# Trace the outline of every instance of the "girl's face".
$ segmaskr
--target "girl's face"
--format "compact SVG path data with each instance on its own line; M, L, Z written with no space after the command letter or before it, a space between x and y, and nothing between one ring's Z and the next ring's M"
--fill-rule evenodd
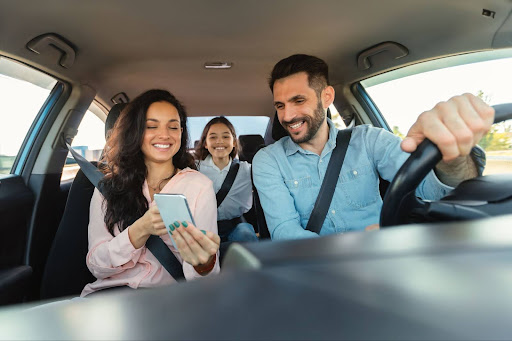
M146 116L146 127L141 148L146 162L150 162L163 163L172 160L173 156L177 153L181 145L181 139L182 129L180 123L180 118L177 110L174 106L167 102L154 102L149 107Z
M222 158L229 157L229 155L232 151L234 147L234 138L229 128L225 124L221 123L216 123L211 126L207 134L206 139L206 148L212 156L214 158Z

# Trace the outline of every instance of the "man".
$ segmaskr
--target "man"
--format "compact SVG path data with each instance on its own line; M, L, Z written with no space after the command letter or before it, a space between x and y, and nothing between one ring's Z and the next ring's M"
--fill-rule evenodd
M426 136L442 151L443 159L418 187L417 195L425 199L437 200L462 181L479 175L483 169L475 164L471 155L472 148L489 129L494 119L494 110L477 97L468 93L437 104L433 109L421 114L403 141L385 130L366 125L354 127L349 145L329 210L319 235L375 228L378 224L382 202L378 187L379 176L386 180L391 181L399 168ZM273 69L269 83L279 121L289 135L259 151L253 159L254 183L258 191L271 237L276 240L314 237L318 234L305 229L321 186L336 140L337 131L332 122L326 118L326 109L333 103L335 95L333 87L329 85L327 64L319 58L305 55L293 55L278 62Z

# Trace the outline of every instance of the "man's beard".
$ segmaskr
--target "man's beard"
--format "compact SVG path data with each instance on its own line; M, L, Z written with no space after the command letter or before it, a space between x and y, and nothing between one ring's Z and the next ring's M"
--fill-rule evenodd
M318 101L318 105L314 112L314 117L309 116L297 118L289 122L286 122L285 125L287 125L302 121L304 121L308 128L305 134L300 138L289 133L287 128L286 131L291 138L293 142L298 144L307 142L311 140L315 136L322 124L325 118L325 112L322 105L321 101Z

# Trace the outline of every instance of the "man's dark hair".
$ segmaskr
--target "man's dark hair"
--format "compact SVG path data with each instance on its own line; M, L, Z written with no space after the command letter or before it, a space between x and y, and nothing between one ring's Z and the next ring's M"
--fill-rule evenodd
M269 85L272 92L274 84L277 80L281 79L300 72L305 72L308 76L308 80L309 86L317 92L319 96L321 92L329 83L328 72L328 65L320 58L313 56L301 54L295 54L280 61L274 66L269 79Z

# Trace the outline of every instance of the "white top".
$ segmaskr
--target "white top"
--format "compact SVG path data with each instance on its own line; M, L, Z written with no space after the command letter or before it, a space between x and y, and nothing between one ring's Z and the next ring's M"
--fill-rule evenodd
M240 166L234 182L229 192L217 210L218 220L226 220L236 218L249 211L252 206L252 193L251 170L251 165L245 161L240 161ZM221 170L214 163L211 155L208 155L205 160L199 162L198 167L199 171L208 177L213 183L214 192L217 193L220 189L229 171L232 161L231 157L228 165Z

